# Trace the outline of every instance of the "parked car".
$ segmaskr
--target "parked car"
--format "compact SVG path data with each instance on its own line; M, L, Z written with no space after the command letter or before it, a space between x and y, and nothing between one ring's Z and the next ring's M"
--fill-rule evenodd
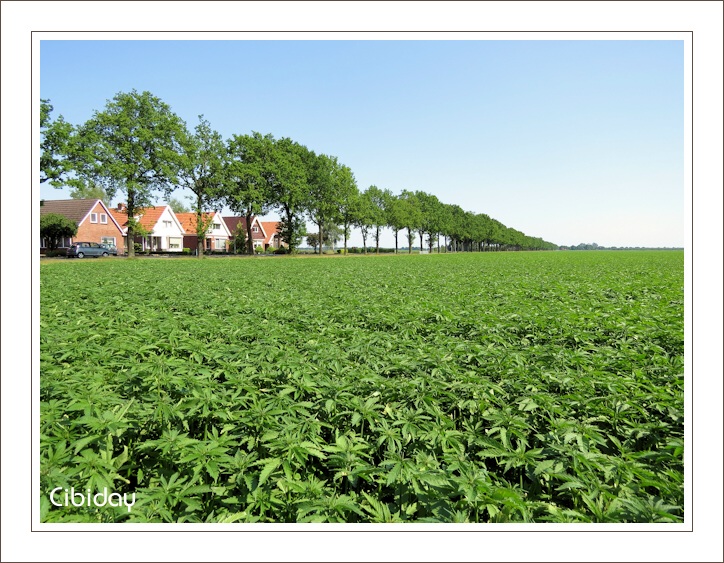
M117 247L114 245L109 244L101 243L101 246L107 249L111 255L117 256Z
M96 257L101 256L105 257L109 256L109 249L98 243L90 242L75 242L67 249L67 258L73 257L82 258L86 256L94 256Z

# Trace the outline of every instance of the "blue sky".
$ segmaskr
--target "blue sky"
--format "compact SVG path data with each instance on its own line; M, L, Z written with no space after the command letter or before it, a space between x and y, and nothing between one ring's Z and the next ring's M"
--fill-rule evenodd
M40 41L40 92L68 122L82 123L119 91L148 90L161 98L192 128L202 113L225 138L254 131L293 138L318 153L332 154L353 170L361 191L373 184L398 194L402 189L421 190L476 213L485 213L520 231L562 245L594 242L607 246L685 246L684 87L684 42L644 40L522 41L438 41L432 40L350 41L168 41L150 41ZM68 192L41 185L40 198L68 198ZM392 234L386 230L381 244L394 246ZM362 244L358 231L353 231L351 244Z

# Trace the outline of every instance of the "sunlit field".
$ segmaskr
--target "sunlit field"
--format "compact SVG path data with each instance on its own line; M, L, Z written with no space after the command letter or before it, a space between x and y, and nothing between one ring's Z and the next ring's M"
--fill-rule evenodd
M683 522L684 513L684 254L679 251L602 251L594 252L515 252L298 258L294 257L58 260L40 266L41 521L48 522L470 522ZM105 490L134 504L64 503L70 488L88 498Z

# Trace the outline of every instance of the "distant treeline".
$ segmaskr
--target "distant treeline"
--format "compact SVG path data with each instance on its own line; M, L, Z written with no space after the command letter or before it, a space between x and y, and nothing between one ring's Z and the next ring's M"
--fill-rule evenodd
M616 247L614 246L610 247L600 246L595 243L588 244L586 243L582 243L575 246L565 247L559 247L563 250L684 250L683 247Z
M317 237L320 252L324 242L326 230L341 229L345 250L351 227L360 229L365 249L370 235L378 249L381 229L390 228L394 234L396 251L399 232L406 234L408 248L419 238L419 247L440 248L440 237L454 250L554 250L559 246L506 226L485 214L466 211L460 207L439 201L436 196L417 190L403 190L398 193L372 186L360 192L352 171L334 156L319 154L288 138L275 139L271 134L244 134L225 139L200 115L198 124L192 131L164 102L150 92L120 92L86 122L75 127L61 117L51 119L53 108L49 100L41 100L41 181L59 188L69 185L72 198L98 197L108 202L118 195L124 199L130 219L128 225L129 241L141 231L135 219L140 209L154 204L153 192L162 192L168 200L175 189L184 188L193 192L193 210L197 215L197 236L201 246L209 224L204 218L207 212L225 207L246 218L247 232L234 234L247 241L248 253L254 253L250 218L275 211L280 215L280 236L291 252L299 247L303 237ZM306 233L307 218L320 229L313 236ZM129 257L134 255L130 244Z

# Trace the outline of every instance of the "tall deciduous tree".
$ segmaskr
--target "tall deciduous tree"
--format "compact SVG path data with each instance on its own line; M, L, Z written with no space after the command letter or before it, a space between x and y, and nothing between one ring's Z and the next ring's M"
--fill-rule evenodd
M353 224L360 229L363 241L363 253L367 254L367 239L369 234L369 230L373 227L374 216L373 205L369 194L366 190L360 194L357 200L353 214Z
M432 248L435 238L438 237L441 230L441 213L440 211L441 205L436 196L418 190L415 194L415 198L418 204L420 211L420 221L418 225L418 232L420 236L420 248L423 249L423 235L427 234L429 251L432 252Z
M366 196L370 202L370 220L372 225L375 229L373 235L376 245L376 253L379 254L379 241L381 228L387 225L385 213L385 200L389 193L388 191L384 191L372 184L365 192Z
M128 215L128 257L134 257L134 239L137 222L133 219L141 208L151 206L154 192L163 190L168 198L177 180L181 157L181 144L185 136L185 126L182 120L172 112L169 106L151 93L133 91L126 93L119 93L107 103L104 111L96 111L92 117L79 128L76 149L77 161L76 172L78 177L68 181L69 185L82 186L94 182L102 187L112 200L119 190L125 196Z
M317 155L312 151L308 151L306 160L309 195L307 208L310 220L319 228L319 251L321 255L324 238L324 229L326 225L336 222L339 218L339 209L340 205L338 191L338 184L336 180L337 170L340 166L336 157L323 154Z
M404 227L407 231L408 247L408 253L412 253L412 248L414 240L414 236L419 227L422 223L422 213L419 202L414 193L407 190L403 190L398 199L401 207L401 214Z
M347 254L347 242L349 234L349 230L354 221L355 211L359 203L359 193L356 181L352 171L348 166L342 165L336 171L335 176L335 180L337 184L338 206L338 213L339 221L342 225L344 240L344 253Z
M288 246L290 252L294 252L298 247L302 238L306 233L306 227L303 217L308 205L309 197L307 170L305 163L308 151L306 147L295 142L288 138L282 138L275 142L271 180L271 196L272 205L279 210L281 216L280 221L280 234L282 239Z
M405 229L405 217L404 219L405 206L404 202L401 202L399 196L395 196L394 194L392 194L385 200L385 213L387 224L393 232L395 240L395 254L398 254L398 237L399 231Z
M200 114L198 123L193 134L186 132L181 141L181 156L178 177L179 185L190 190L194 194L193 209L196 215L195 227L197 239L197 254L199 258L203 258L206 235L213 220L213 216L210 212L219 208L227 178L226 146L220 134L211 128L210 123Z
M51 115L53 108L49 100L43 99L40 105L40 135L41 139L40 150L40 183L48 182L55 188L62 188L68 174L73 169L72 154L74 128L71 124L65 121L62 115L53 121Z
M272 192L274 157L274 139L271 134L263 135L254 131L251 135L234 135L227 143L230 160L229 169L229 180L226 190L225 201L231 210L245 216L246 230L245 234L247 253L254 254L252 227L252 221L254 216L266 215L272 204Z

